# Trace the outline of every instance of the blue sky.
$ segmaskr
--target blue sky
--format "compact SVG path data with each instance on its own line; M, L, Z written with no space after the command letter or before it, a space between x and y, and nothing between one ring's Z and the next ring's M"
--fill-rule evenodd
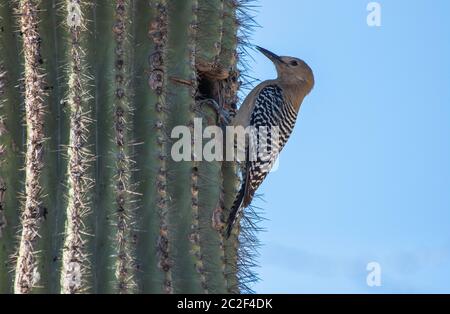
M260 234L262 242L259 273L262 280L253 287L260 293L450 293L450 19L450 0L381 1L381 27L369 27L366 22L368 0L260 0L256 20L261 26L254 34L252 42L282 55L291 55L304 59L315 72L316 87L303 103L294 133L282 153L278 171L271 173L259 191L264 194L264 201L256 200L255 205L264 207L267 220L262 225L268 231ZM256 52L252 52L251 75L259 79L268 79L275 76L274 68L269 61ZM377 261L381 267L381 287L369 287L366 283L366 264Z

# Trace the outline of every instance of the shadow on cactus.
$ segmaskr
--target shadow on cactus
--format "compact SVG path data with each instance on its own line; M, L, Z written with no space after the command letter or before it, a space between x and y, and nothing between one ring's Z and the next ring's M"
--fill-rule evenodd
M170 157L172 142L170 131L177 125L193 126L194 118L203 118L204 126L217 124L219 120L214 110L201 104L205 101L212 101L227 113L236 108L238 90L244 78L242 62L249 32L254 23L250 15L250 0L119 0L111 1L89 0L4 0L0 7L0 293L235 293L251 291L250 286L256 277L252 270L258 242L254 235L255 216L234 231L228 240L224 235L224 226L240 182L235 162L173 161Z

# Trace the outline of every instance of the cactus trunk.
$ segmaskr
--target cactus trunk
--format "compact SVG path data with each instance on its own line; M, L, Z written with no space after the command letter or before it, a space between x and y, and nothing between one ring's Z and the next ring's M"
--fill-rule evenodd
M239 182L236 163L197 159L201 151L193 151L191 160L176 161L170 156L174 140L170 135L175 126L186 126L195 134L216 123L218 113L203 104L205 100L215 100L224 111L236 108L239 84L238 47L239 11L245 11L245 1L229 0L45 0L4 0L0 7L0 293L237 293L246 288L247 268L241 270L239 229L228 240L224 237L223 228ZM194 131L196 119L201 119L203 129Z

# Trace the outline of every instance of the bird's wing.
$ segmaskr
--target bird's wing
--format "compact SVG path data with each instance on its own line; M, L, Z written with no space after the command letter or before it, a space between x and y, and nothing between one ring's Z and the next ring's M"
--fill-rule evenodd
M292 108L287 106L281 90L277 85L270 85L262 87L255 102L255 106L250 117L250 125L255 128L256 134L249 133L251 141L254 145L253 150L257 147L255 151L250 152L251 159L247 156L245 180L246 186L242 206L247 207L251 202L256 191L269 173L277 158L279 153L286 143L295 123L296 114ZM265 150L261 151L259 146L265 142L268 146ZM261 127L265 129L265 133L260 133ZM274 127L278 129L278 133L274 133ZM273 138L276 134L278 134L278 138ZM260 152L266 152L262 156ZM250 146L247 151L251 150Z
M241 126L245 128L250 124L250 118L255 106L256 100L261 90L268 85L273 84L274 80L268 80L263 82L258 85L247 95L235 116L232 120L230 124L232 126Z
M252 187L252 184L249 184L251 179L250 175L251 173L251 162L247 160L246 165L246 169L245 179L244 179L246 183L245 185L245 189L242 203L242 207L245 208L249 206L253 198L254 194L256 190Z

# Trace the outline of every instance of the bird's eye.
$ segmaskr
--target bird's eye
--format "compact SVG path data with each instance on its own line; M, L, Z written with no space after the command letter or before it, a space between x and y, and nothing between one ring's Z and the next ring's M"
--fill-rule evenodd
M299 63L295 60L294 60L290 62L290 65L295 66L299 65L297 64Z

